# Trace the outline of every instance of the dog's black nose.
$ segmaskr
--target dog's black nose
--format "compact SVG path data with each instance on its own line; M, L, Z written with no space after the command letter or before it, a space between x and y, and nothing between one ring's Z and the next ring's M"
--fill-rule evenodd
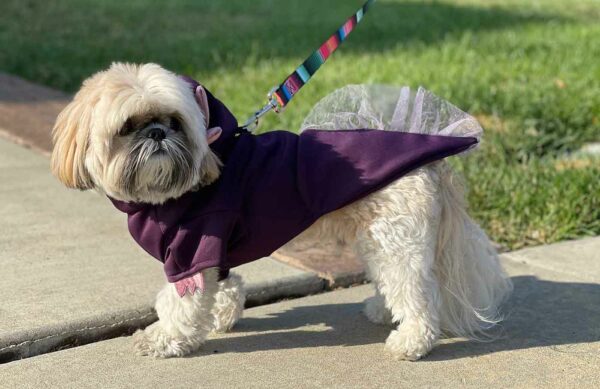
M152 128L148 133L148 137L158 142L163 140L166 138L166 134L164 130L161 128Z

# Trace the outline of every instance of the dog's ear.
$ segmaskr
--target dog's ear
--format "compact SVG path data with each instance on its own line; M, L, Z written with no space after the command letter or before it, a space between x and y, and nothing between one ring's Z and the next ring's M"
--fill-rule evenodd
M94 185L91 177L85 166L85 157L89 144L89 134L92 117L92 106L86 101L82 101L81 96L76 96L74 100L60 113L57 119L52 132L54 144L51 161L51 169L53 174L64 184L68 187L83 190L92 189Z
M217 140L220 136L222 132L222 128L220 127L214 127L207 130L207 141L209 145Z
M195 97L198 104L204 116L206 129L208 129L209 125L210 114L207 94L203 87L199 84L195 92Z
M207 142L209 144L215 141L221 134L221 127L216 127L209 130L210 113L207 94L204 88L200 84L195 91L195 95L196 101L200 108L204 116L205 121ZM218 157L209 149L203 160L200 173L201 175L199 183L203 186L208 185L217 179L219 175L221 163Z

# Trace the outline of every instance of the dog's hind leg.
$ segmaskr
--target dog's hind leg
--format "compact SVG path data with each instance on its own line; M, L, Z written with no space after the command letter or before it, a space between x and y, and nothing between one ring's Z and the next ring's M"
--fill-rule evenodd
M212 311L215 301L215 296L218 290L218 271L215 267L202 272L204 279L204 290L196 292L192 295L186 294L181 298L173 284L168 284L158 293L155 305L159 320L143 330L137 331L133 336L134 346L138 354L165 358L170 357L185 356L199 349L209 333L214 328L215 320Z
M399 323L397 329L391 332L386 342L386 348L396 359L416 360L426 355L432 348L440 333L439 312L441 302L438 281L434 272L434 261L440 214L440 207L437 199L434 175L425 169L421 169L414 174L406 177L380 192L376 193L364 201L371 202L371 209L378 209L377 215L358 236L356 246L358 255L366 261L371 278L384 298L386 308L390 310L393 322Z

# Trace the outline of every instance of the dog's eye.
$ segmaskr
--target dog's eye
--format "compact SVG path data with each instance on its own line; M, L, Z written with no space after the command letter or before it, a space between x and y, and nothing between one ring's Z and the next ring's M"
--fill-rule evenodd
M174 130L175 131L181 131L182 129L182 125L180 120L176 117L172 117L174 116L170 117L170 128Z
M131 119L127 119L123 126L121 128L118 133L119 136L126 136L133 132L134 128L133 123Z

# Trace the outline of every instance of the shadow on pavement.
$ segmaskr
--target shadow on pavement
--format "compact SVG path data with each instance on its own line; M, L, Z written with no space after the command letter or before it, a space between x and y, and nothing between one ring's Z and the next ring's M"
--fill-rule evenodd
M557 352L580 352L573 349L576 345L600 341L600 285L588 283L558 282L540 280L532 276L513 277L515 291L506 308L509 317L496 332L500 337L492 342L457 341L438 345L423 362L457 359L513 350L550 346ZM225 339L210 339L199 355L226 352L246 353L265 350L336 346L352 346L383 343L391 329L370 323L361 313L362 303L347 303L299 307L273 314L267 318L254 318L242 319L231 335ZM303 330L301 328L308 325L317 326ZM235 337L239 332L243 336Z
M600 341L600 285L591 283L557 282L540 280L532 276L513 277L515 291L505 309L509 316L502 326L502 337L496 341L487 343L469 342L459 342L439 346L428 360L435 361L477 356L503 351L525 349L550 346L554 351L567 353L572 352L577 353L577 345ZM600 356L600 344L596 350Z

